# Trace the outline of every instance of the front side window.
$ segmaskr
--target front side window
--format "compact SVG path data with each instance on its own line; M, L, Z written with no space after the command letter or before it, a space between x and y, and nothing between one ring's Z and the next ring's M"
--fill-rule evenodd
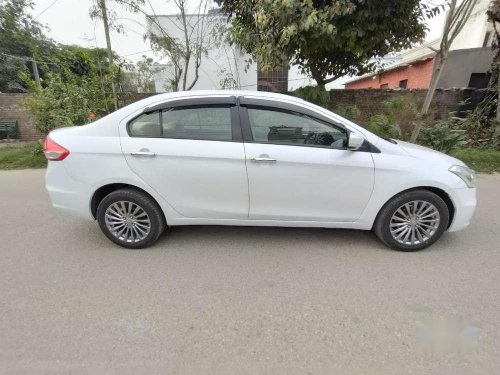
M175 108L163 111L163 136L167 138L175 138L201 140L228 141L232 140L231 120L230 107L194 107L192 108Z
M293 145L303 145L321 147L328 147L342 149L347 146L347 132L344 128L320 121L303 114L255 108L248 108L250 126L254 141L260 143L267 143Z
M161 137L162 132L161 129L161 121L160 113L161 112L157 111L149 114L143 114L139 116L130 122L129 127L129 131L131 136L138 137Z

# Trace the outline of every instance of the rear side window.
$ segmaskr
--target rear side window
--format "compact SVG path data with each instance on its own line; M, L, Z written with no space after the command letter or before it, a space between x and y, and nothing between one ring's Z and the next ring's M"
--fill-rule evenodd
M129 131L131 136L138 137L162 137L161 124L161 120L160 111L155 112L141 115L130 122L129 127Z
M194 107L192 108L174 108L170 110L163 111L163 137L199 140L228 141L232 140L231 120L230 107Z
M205 140L220 141L232 141L231 110L229 106L207 106L205 107L181 107L168 109L147 114L140 115L129 123L129 134L133 137L158 137L180 139Z

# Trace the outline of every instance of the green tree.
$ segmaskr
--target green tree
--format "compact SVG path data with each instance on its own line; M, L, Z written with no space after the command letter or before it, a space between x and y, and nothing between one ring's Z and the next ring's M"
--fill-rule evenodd
M155 67L153 59L143 55L141 60L137 62L137 74L138 88L140 92L149 93L155 92L154 74L159 71L159 67Z
M27 73L21 74L30 94L25 101L25 105L29 110L38 131L46 133L59 126L76 125L81 125L107 113L112 104L111 87L113 76L113 70L117 68L106 61L107 50L101 49L88 49L77 46L60 46L52 56L52 64L40 64L40 70L44 77L39 86Z
M43 34L46 28L34 19L30 12L33 7L33 0L0 0L0 92L6 92L23 90L25 87L24 83L19 76L19 71L32 71L32 60L41 61L49 61L55 46L54 42Z
M264 70L271 69L287 61L299 67L303 72L313 77L321 88L326 84L346 75L360 75L373 71L377 65L376 59L389 53L405 49L423 40L426 30L425 17L434 15L439 7L430 8L421 4L419 0L344 0L340 1L326 0L251 0L247 1L225 0L215 0L231 17L231 26L229 32L229 38L254 56Z

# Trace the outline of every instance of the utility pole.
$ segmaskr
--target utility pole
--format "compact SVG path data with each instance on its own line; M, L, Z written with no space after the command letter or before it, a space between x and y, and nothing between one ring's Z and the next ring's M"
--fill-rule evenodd
M41 86L39 73L37 63L33 56L33 59L31 60L32 64L33 74L36 82L38 86Z
M103 24L104 22L104 28L107 46L109 62L111 66L113 62L113 55L111 45L108 20L106 5L105 0L99 0L99 4L101 9ZM119 109L118 108L118 103L115 85L113 78L111 81L113 97L115 110Z

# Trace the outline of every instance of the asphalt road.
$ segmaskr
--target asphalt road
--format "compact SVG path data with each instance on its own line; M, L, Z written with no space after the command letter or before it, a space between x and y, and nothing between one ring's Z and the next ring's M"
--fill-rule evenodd
M479 207L471 226L465 231L446 235L430 249L417 253L401 253L388 250L369 232L321 229L214 227L176 227L152 248L138 251L120 249L102 235L96 223L79 220L51 208L43 184L43 170L0 172L0 374L154 374L158 373L239 374L500 374L500 175L479 177Z

